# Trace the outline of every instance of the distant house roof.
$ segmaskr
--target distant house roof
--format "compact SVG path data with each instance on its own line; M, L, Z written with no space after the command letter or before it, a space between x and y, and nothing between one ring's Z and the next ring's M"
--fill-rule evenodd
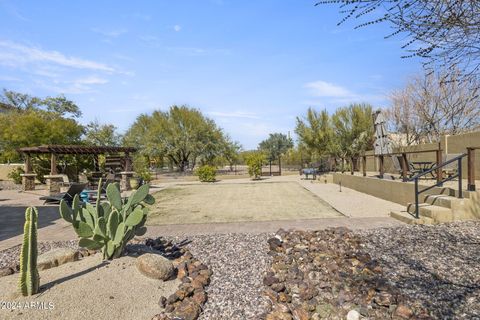
M98 146L71 145L70 145L40 145L42 146L30 147L26 147L17 149L18 152L28 154L52 154L50 153L59 154L96 154L119 153L121 152L126 153L133 153L137 151L137 149L133 147L120 147Z

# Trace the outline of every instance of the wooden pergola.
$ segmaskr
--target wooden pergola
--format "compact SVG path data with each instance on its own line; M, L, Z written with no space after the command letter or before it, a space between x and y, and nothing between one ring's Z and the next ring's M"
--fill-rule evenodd
M122 147L100 146L68 145L42 145L40 146L19 148L17 151L24 155L25 162L24 163L24 189L28 190L32 190L27 180L32 180L34 176L32 169L31 156L37 154L50 154L50 176L54 176L58 174L57 167L57 160L59 155L93 155L95 160L96 170L98 170L98 156L102 154L123 153L125 161L124 170L122 173L122 179L124 174L128 178L132 173L131 159L129 158L130 153L134 153L138 150L133 147Z

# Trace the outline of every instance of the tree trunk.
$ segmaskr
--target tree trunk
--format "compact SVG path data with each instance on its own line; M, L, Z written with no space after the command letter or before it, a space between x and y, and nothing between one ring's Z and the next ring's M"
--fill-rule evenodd
M281 171L282 173L281 166L281 158L279 155L278 159L279 163L279 174L281 177Z

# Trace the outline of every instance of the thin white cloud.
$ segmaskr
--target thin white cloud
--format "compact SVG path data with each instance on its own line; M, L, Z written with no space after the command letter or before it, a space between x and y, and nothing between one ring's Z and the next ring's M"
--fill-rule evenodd
M208 114L215 117L224 118L236 118L255 119L259 119L260 117L254 113L242 112L236 111L238 112L221 112L212 111L206 113Z
M34 63L51 63L62 66L79 69L86 69L96 71L100 71L112 73L116 72L115 68L112 67L105 64L94 61L71 56L67 56L57 51L44 50L33 46L28 46L10 41L0 41L0 49L2 52L0 55L0 64L1 64L13 67L24 67L29 64Z
M180 25L176 25L173 27L174 31L178 32L181 31L182 27Z
M118 29L111 29L107 30L99 28L93 28L90 30L106 37L112 38L116 38L123 34L127 33L128 31L128 30L124 28Z
M214 55L227 55L231 53L231 51L227 49L215 49L209 48L189 47L168 47L167 50L173 52L177 54L192 56Z
M354 94L347 89L341 86L331 83L324 81L319 80L319 81L310 82L304 85L306 88L310 89L311 94L317 97L335 97L342 98L354 96Z
M152 20L152 16L147 14L137 13L132 14L127 16L136 19L145 21L149 21Z
M160 45L160 40L158 37L151 35L141 35L143 36L139 36L139 39L148 45L154 47L159 47Z
M96 84L103 84L108 83L108 80L106 79L95 76L91 76L89 77L77 79L76 81L73 81L78 84L83 84L87 85Z
M36 84L38 86L57 93L68 94L82 94L96 92L95 86L105 84L109 82L107 79L93 75L89 76L67 81L57 80L59 79L46 81L42 79L35 79L34 81Z
M384 88L375 88L375 90L367 89L365 90L369 92L359 94L339 85L329 82L321 80L316 81L305 84L305 88L309 89L310 94L315 99L309 99L303 102L303 104L311 106L339 106L354 103L359 103L366 102L364 103L384 104L386 101L386 96L382 92Z

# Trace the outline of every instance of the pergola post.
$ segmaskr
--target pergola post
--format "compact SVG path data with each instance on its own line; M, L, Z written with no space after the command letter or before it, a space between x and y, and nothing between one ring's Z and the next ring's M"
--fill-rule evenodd
M131 186L130 179L134 176L134 172L130 171L132 170L131 160L128 152L125 152L125 165L124 167L125 171L121 172L120 171L121 176L120 187L122 191L127 191L132 189Z
M367 167L367 157L364 155L362 158L362 166L363 176L365 177L367 174L366 165Z
M51 164L50 175L57 175L57 157L55 153L51 153Z
M439 142L439 147L437 151L436 150L436 155L437 177L437 183L441 183L443 179L442 175L443 173L443 169L439 167L442 163L442 152L441 145ZM439 185L442 186L442 185L443 184ZM461 180L461 177L460 178Z
M470 147L468 148L467 149L467 182L468 180L467 186L467 190L471 191L475 191L476 190L475 181L475 149ZM459 177L460 180L463 177Z
M21 174L22 178L22 190L24 191L28 191L35 190L35 182L36 174L32 172L32 167L31 158L30 154L25 154L24 167L24 174Z
M402 175L402 179L404 182L408 180L408 162L406 153L402 153L401 160Z
M53 195L58 194L61 192L61 187L63 184L63 177L62 175L58 175L57 166L57 154L54 152L52 152L50 158L50 164L51 166L49 175L45 175L44 177L46 181L47 188L49 195Z
M99 160L99 156L98 154L94 154L94 170L95 172L99 172L100 171Z

